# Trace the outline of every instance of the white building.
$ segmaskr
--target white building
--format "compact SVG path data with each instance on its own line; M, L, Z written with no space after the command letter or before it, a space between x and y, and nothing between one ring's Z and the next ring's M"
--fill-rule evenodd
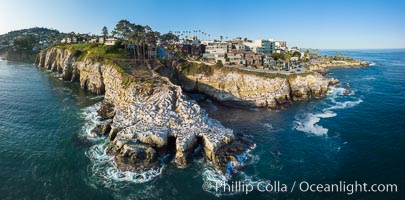
M104 43L104 45L111 46L115 45L116 39L114 38L107 38Z
M104 44L105 42L105 41L104 37L99 37L98 40L99 44Z
M89 41L89 43L97 43L97 38L91 38Z
M272 42L268 40L256 40L252 41L244 42L243 44L249 47L250 49L251 50L256 53L267 54L271 54L273 50L272 46Z
M228 49L228 44L224 43L210 43L206 46L205 51L206 53L213 54L218 53L222 54L227 53Z

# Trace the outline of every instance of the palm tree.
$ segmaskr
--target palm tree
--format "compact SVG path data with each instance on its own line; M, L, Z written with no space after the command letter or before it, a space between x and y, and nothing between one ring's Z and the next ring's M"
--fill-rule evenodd
M220 37L220 41L222 42L223 38L222 34Z
M347 54L346 53L342 53L342 57L345 59L347 59Z
M288 50L287 53L285 55L285 59L287 63L287 68L290 69L291 54Z

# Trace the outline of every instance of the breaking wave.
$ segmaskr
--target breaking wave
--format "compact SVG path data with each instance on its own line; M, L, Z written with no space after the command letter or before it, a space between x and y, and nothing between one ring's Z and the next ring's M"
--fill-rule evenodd
M210 162L206 162L202 174L203 183L202 188L203 190L212 194L216 196L216 197L227 196L238 194L238 192L228 192L223 190L219 189L217 184L229 182L229 177L225 175L220 171L216 169L214 165ZM235 179L244 183L245 184L252 184L252 185L256 184L260 180L253 176L248 176L245 172L239 171ZM259 155L255 155L251 154L251 150L246 150L246 159L243 163L243 165L253 165L259 162L260 158ZM244 191L240 191L239 193L241 193Z
M330 100L331 104L329 104L329 107L325 108L320 112L314 113L309 113L302 115L296 116L295 126L294 129L304 132L320 136L324 136L328 134L328 129L318 124L322 120L320 119L331 118L338 115L333 111L339 109L344 109L353 107L363 102L363 100L359 98L357 100L339 101L336 100L340 98L346 96L350 96L354 95L354 91L351 90L349 85L347 83L344 88L340 87L332 87L330 91L328 91L328 96Z
M296 125L295 129L304 132L313 134L318 135L320 136L325 135L328 133L328 129L323 127L322 126L317 124L320 120L322 118L328 118L335 117L337 114L331 111L326 111L326 112L314 114L310 113L306 115L305 119L296 121Z
M122 171L118 169L114 160L114 157L107 153L108 142L109 144L108 138L101 137L94 133L92 133L92 129L101 122L97 115L97 111L102 103L98 103L94 105L87 108L83 109L82 116L85 120L85 124L83 125L82 130L81 136L93 142L93 144L85 154L89 158L91 163L89 167L92 175L91 179L95 182L109 188L120 188L130 183L144 183L150 181L161 174L164 167L164 165L156 169L148 169L144 171L140 172Z
M97 110L100 108L101 104L102 103L98 103L94 105L86 108L82 110L82 118L84 119L85 123L83 127L82 126L81 136L92 141L96 141L102 139L104 139L103 138L96 135L97 134L92 133L92 129L94 128L101 122L99 118L98 119Z

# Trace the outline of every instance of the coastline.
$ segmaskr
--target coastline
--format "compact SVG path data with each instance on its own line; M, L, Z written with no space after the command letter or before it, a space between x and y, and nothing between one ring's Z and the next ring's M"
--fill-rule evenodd
M303 66L307 68L311 71L317 71L324 72L332 68L346 68L344 67L351 68L358 68L367 67L371 65L368 62L359 60L343 60L341 61L322 61L317 63L313 63L306 65Z
M32 64L34 64L38 53L36 52L28 52L30 53L24 52L17 52L8 48L4 48L0 50L0 59L5 60L17 62L22 62Z
M187 97L169 95L172 105L156 105L155 100L151 100L148 91L144 94L134 94L130 91L135 88L139 91L143 91L146 85L151 86L148 81L143 83L133 80L123 86L126 73L119 72L119 67L113 63L94 61L90 58L79 60L69 51L65 49L53 48L39 53L36 63L39 67L61 74L63 81L79 81L82 88L96 94L105 94L105 100L98 112L100 122L90 133L98 137L108 136L110 142L103 151L108 153L108 156L112 156L119 170L138 173L144 170L159 171L159 166L163 164L157 161L157 157L163 157L170 152L170 138L174 137L176 141L176 148L182 147L176 150L174 161L180 167L187 166L191 158L191 153L198 146L203 145L203 149L208 159L223 173L228 169L227 163L232 162L234 166L242 166L243 161L236 161L234 154L240 154L254 146L249 137L237 134L223 126L218 122L212 121L207 128L212 129L217 129L214 133L206 135L198 133L190 135L177 133L173 136L153 133L163 131L156 129L158 125L147 117L144 122L138 123L139 127L129 126L132 120L139 120L139 116L147 115L136 101L130 99L142 96L148 97L150 106L141 106L149 110L151 106L159 108L156 117L167 111L180 113L189 108L179 108L185 102L189 101ZM264 107L279 108L280 105L294 101L308 100L312 98L321 98L325 96L332 79L325 79L321 74L315 74L316 79L312 78L308 79L304 76L294 75L298 80L291 79L289 85L285 86L291 90L277 97L274 106L265 102ZM155 97L166 99L165 88L167 84L172 91L180 92L179 86L174 85L169 81L151 71L152 76L148 78L156 83L164 81L156 90L164 91ZM190 118L187 123L201 123L201 119L211 121L205 114L197 114ZM127 137L142 141L141 146L125 145L132 140ZM152 132L142 136L133 133L141 132L139 128L145 129L146 126ZM140 153L151 154L146 160L139 160ZM256 77L253 81L257 83L269 80ZM151 148L143 145L158 145L158 149ZM178 127L175 122L171 122L171 129ZM126 109L133 110L128 114L121 111ZM309 85L319 83L323 84L311 86L313 88L305 88ZM228 136L224 137L220 136L224 130ZM201 83L201 76L194 84ZM163 116L167 120L172 121L171 117ZM206 126L203 121L199 128ZM197 113L206 111L196 109ZM291 83L299 81L297 86ZM184 83L176 83L184 86ZM295 94L291 97L285 96ZM224 90L229 90L221 86ZM216 94L211 94L211 98ZM136 117L132 114L139 115Z

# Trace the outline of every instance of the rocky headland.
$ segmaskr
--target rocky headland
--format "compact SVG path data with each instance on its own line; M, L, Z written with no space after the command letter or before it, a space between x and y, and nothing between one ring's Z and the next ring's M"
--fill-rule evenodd
M107 149L108 154L114 155L117 166L122 170L136 171L156 167L158 163L158 157L168 153L173 153L176 164L181 167L187 166L197 146L201 146L207 159L211 161L218 169L225 171L226 165L231 162L237 164L236 155L244 152L254 146L250 138L242 134L237 134L232 130L223 126L219 121L209 118L206 112L193 100L184 95L180 86L172 84L170 80L157 74L148 67L142 68L143 76L130 75L111 60L105 59L96 59L90 56L83 56L83 52L73 52L69 49L54 47L39 53L36 62L38 67L61 74L62 79L66 81L79 81L82 88L97 94L104 94L104 99L101 107L98 112L102 121L93 131L100 135L108 135L110 142Z
M113 156L118 168L124 171L141 171L145 169L154 168L159 165L159 157L169 154L173 155L176 164L181 167L187 166L197 148L201 147L206 158L212 162L217 168L225 173L228 166L236 167L241 166L240 156L248 149L254 146L252 138L242 133L236 133L232 130L223 126L219 121L210 118L206 112L193 100L183 93L183 90L203 93L221 102L245 106L275 108L279 108L294 101L308 100L312 98L320 98L325 96L330 86L336 84L338 80L331 78L326 78L316 72L288 75L274 75L253 73L221 67L215 67L204 65L195 65L183 60L171 61L158 61L154 65L146 64L137 66L132 63L129 68L122 67L117 60L92 56L83 51L60 47L54 47L40 52L37 57L36 63L39 68L59 73L64 81L79 81L82 88L96 94L104 94L104 99L98 112L101 122L93 129L94 133L102 136L106 135L110 141L106 151Z

